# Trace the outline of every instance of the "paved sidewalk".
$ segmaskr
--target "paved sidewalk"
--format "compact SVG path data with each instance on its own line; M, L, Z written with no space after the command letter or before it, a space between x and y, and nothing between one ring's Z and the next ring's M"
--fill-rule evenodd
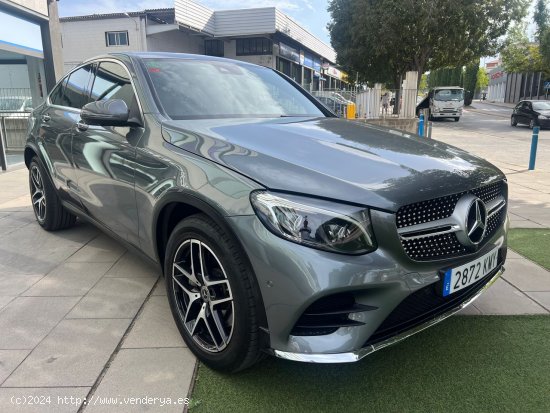
M0 174L0 412L76 412L80 407L73 398L93 397L90 401L96 406L87 406L84 410L104 412L147 411L182 412L185 406L177 401L187 396L196 361L181 338L171 317L160 273L90 225L81 223L72 229L51 233L42 230L35 222L29 199L26 169ZM22 403L25 396L50 396L50 406L15 406L15 402ZM164 398L145 405L126 405L124 399L150 397ZM100 405L108 397L119 398L115 406ZM169 397L174 404L161 406Z

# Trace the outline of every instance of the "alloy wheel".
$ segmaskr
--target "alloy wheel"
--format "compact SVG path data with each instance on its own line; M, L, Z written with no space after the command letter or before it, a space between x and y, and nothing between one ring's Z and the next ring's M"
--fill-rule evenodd
M37 218L40 222L44 222L46 214L46 201L43 182L41 174L39 169L37 165L33 164L30 171L31 194L31 198L34 211Z
M202 241L195 239L187 239L179 246L174 257L172 268L172 278L174 298L177 305L179 316L189 336L203 349L212 353L216 353L225 349L230 342L234 326L234 303L230 285L224 269L215 253Z

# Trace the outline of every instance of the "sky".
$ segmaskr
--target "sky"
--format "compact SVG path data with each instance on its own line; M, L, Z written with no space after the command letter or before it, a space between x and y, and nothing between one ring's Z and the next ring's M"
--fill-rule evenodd
M325 43L331 44L326 26L330 18L327 8L328 0L198 0L199 3L214 10L245 8L274 6L285 13ZM58 2L59 13L61 17L69 16L107 13L137 11L152 8L174 7L174 0L63 0Z

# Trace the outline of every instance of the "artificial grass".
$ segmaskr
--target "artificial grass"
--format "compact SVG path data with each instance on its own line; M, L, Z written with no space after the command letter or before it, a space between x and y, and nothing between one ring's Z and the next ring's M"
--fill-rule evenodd
M380 350L357 363L336 365L312 365L269 358L249 370L233 375L220 374L204 366L200 366L191 402L191 412L332 412L336 411L393 412L548 412L550 407L550 316L456 316L397 345Z
M550 270L550 229L510 229L508 237L508 244L510 248L529 259Z

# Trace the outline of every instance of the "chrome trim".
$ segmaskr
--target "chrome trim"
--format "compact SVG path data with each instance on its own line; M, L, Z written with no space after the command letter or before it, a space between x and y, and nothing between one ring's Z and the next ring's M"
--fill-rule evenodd
M463 220L465 215L467 216L466 211L456 211L460 208L458 203L450 217L419 224L398 228L397 231L400 238L406 240L411 240L457 232L461 230L466 231L466 224ZM485 204L487 212L487 220L502 209L506 204L506 199L502 196L498 196L497 198ZM474 201L479 198L472 195L465 195L457 202L462 202L463 198L465 202Z
M374 352L399 342L438 323L455 314L472 303L492 285L504 272L505 268L502 266L496 274L490 279L488 283L473 296L456 307L440 315L435 318L402 333L381 342L360 349L352 352L327 354L315 353L296 353L277 350L269 350L271 354L279 358L301 362L318 363L346 363L355 362Z
M487 217L488 219L498 212L503 208L506 206L506 201L504 197L503 196L499 196L486 204L487 213Z

